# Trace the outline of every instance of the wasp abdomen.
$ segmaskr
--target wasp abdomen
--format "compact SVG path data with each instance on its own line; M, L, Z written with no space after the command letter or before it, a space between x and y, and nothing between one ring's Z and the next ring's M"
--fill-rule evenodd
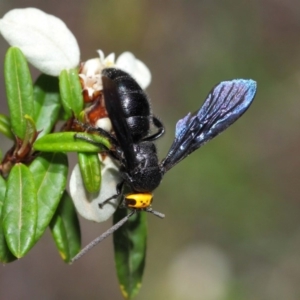
M108 68L103 70L102 74L113 80L116 84L117 90L122 107L123 114L129 127L132 136L134 141L138 141L149 134L150 124L152 120L150 108L149 100L146 94L134 79L125 72L119 69Z

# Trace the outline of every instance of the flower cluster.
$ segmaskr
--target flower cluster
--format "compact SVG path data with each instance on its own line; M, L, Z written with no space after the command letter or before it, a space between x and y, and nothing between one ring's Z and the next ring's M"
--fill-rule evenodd
M101 97L102 88L101 73L104 68L112 67L121 69L131 75L138 83L142 88L146 88L151 82L151 73L145 64L139 60L130 52L124 52L116 60L114 52L105 57L103 50L98 50L99 57L91 59L80 63L80 52L78 44L75 37L67 27L63 21L36 8L28 8L24 9L15 9L8 12L0 21L0 33L10 45L20 48L26 58L32 65L45 74L53 76L58 76L63 70L67 70L79 67L79 75L81 82L84 99L86 103L90 103L90 106L97 105L103 108L103 101L99 102L99 97ZM108 156L102 158L99 154L101 165L102 181L99 193L90 193L86 191L78 165L76 165L71 175L70 186L70 192L74 203L78 211L84 218L99 222L106 220L112 215L118 205L119 199L112 200L109 205L105 205L101 210L98 205L115 193L117 184L120 180L118 169L118 165ZM91 124L102 128L109 131L111 128L110 120L105 116L99 115L96 119L90 122ZM86 108L85 114L88 114L90 108ZM90 121L88 117L86 121Z
M137 59L135 57L131 52L123 52L115 61L115 55L116 54L112 53L105 57L103 50L98 50L99 58L90 59L83 63L82 64L79 75L82 80L83 90L87 95L88 101L92 101L99 93L102 89L101 73L103 69L112 67L120 69L130 74L138 83L143 89L147 88L151 81L151 74L149 70L144 63Z

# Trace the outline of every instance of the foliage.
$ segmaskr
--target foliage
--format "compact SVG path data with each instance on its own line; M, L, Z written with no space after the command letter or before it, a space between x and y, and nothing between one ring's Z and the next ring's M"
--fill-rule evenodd
M101 193L101 168L102 164L98 157L98 153L111 147L109 140L98 134L91 125L82 124L80 120L84 119L84 105L81 84L77 69L63 70L58 78L43 74L33 84L30 74L27 61L21 50L16 47L10 47L5 57L5 67L4 71L7 101L9 109L9 116L0 115L0 132L14 142L13 147L5 155L0 166L1 175L0 180L0 261L4 263L11 262L26 255L41 238L47 227L50 227L54 241L60 255L65 262L69 263L80 250L80 228L77 213L71 198L66 190L68 168L68 160L66 152L77 152L83 182L87 193ZM146 216L142 214L133 218L115 237L116 264L122 292L125 298L130 299L138 292L142 279L146 250ZM60 120L65 122L60 131L54 132L56 125ZM114 218L117 223L119 214L127 213L123 208ZM89 125L92 129L90 133L85 131L89 131Z

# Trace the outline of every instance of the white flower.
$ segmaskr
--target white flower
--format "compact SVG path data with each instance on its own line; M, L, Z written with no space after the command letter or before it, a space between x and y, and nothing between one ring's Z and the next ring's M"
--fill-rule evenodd
M101 128L108 132L112 131L112 125L111 120L107 117L103 117L105 118L99 118L95 124L95 127Z
M29 62L43 73L54 76L58 76L62 70L67 69L75 68L79 66L80 58L80 51L75 37L67 27L63 21L54 16L35 8L26 8L22 9L14 9L5 14L0 21L0 33L9 44L20 48ZM130 52L123 52L115 62L115 54L113 53L105 57L103 52L99 50L99 58L89 60L83 64L81 77L84 84L84 89L88 91L89 96L93 95L94 91L102 91L101 72L104 68L113 67L122 69L131 75L144 90L150 84L151 78L151 73L145 64L139 60Z
M43 73L54 76L58 76L62 70L74 68L79 65L80 57L80 51L76 40L74 36L66 26L65 23L55 16L47 14L40 10L35 8L26 8L24 9L15 9L8 12L4 16L0 21L0 32L9 44L20 48L29 62Z
M117 58L116 63L116 67L130 74L137 82L141 87L142 89L146 89L149 85L151 81L151 75L150 71L146 65L141 61L135 58L135 56L130 52L124 52Z
M43 73L54 76L58 76L62 70L67 69L75 68L79 66L80 58L80 51L76 40L74 36L66 26L64 22L54 16L47 14L40 10L35 8L25 8L8 11L0 21L0 33L9 44L20 48L29 62ZM84 218L98 222L107 220L115 211L119 203L119 199L114 199L100 208L98 205L111 196L116 193L116 185L122 180L120 176L119 167L116 162L107 156L102 162L102 180L100 193L94 194L88 193L85 189L80 170L78 165L73 169L70 180L70 192L74 203L78 211ZM130 52L123 52L115 61L115 54L112 53L105 57L102 51L98 50L99 58L89 60L82 64L79 75L81 79L83 90L90 98L89 100L95 100L94 105L100 103L99 109L105 109L101 100L102 82L101 77L101 73L104 68L112 67L121 69L130 74L144 90L151 83L151 73L145 64L139 60ZM103 128L108 131L111 131L112 127L110 120L104 115L95 122L96 126Z
M100 58L98 59L100 60L101 72L104 68L108 68L116 66L115 65L115 53L110 53L106 58L103 51L101 50L96 51L98 52Z
M112 67L120 69L130 74L137 82L141 87L143 89L147 88L151 81L151 74L149 70L145 64L139 60L130 52L125 52L120 55L115 62L115 54L111 53L106 58L102 50L98 50L99 58L90 59L83 63L79 75L82 80L83 89L87 91L89 97L92 101L93 96L98 94L103 89L101 77L101 73L103 69Z
M71 175L70 182L70 193L74 204L79 214L86 219L97 222L101 222L105 221L110 218L115 211L118 206L120 201L120 197L111 200L100 208L99 204L104 202L107 199L116 193L116 187L118 183L122 180L119 171L119 167L114 160L107 156L106 156L102 163L101 173L102 177L101 188L99 193L88 193L85 189L80 170L78 163L73 170ZM101 161L101 155L100 158Z

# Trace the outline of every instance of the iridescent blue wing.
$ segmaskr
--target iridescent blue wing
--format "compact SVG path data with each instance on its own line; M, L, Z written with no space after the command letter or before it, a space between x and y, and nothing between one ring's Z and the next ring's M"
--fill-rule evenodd
M256 90L256 82L252 80L237 79L235 80L222 82L215 86L209 94L203 105L198 111L193 114L190 113L176 123L175 139L166 157L161 164L162 169L165 173L167 171L184 158L223 131L233 123L247 110L255 96Z

